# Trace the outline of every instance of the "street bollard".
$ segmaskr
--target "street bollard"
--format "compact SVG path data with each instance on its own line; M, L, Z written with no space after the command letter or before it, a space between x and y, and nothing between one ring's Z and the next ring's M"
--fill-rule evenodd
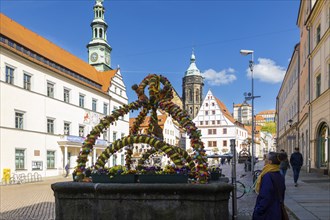
M233 187L232 198L232 220L237 219L237 195L236 188L237 190L236 179L236 152L235 139L230 139L230 143L231 151L233 155L232 162L231 160L232 168L232 183Z

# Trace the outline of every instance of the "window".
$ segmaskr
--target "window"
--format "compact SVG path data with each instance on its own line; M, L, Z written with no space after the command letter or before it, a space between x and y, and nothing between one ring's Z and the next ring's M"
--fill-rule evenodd
M55 151L47 151L47 169L54 169L55 167Z
M97 107L97 100L96 99L92 99L92 111L95 111L96 113Z
M208 134L211 135L212 133L212 129L208 129Z
M224 140L223 143L223 147L227 147L227 140Z
M316 32L316 44L318 44L320 42L321 38L321 25L320 23L317 27Z
M212 123L212 125L215 125L215 120L213 120Z
M125 157L124 156L126 155L122 154L121 157L121 165L124 165L125 163Z
M208 111L205 111L205 115L208 115Z
M14 84L14 68L12 68L8 66L6 66L6 83L13 84Z
M217 147L217 141L213 141L213 143L212 141L213 147Z
M212 115L215 115L215 110L212 110Z
M103 108L103 114L107 115L108 113L108 104L104 103Z
M316 78L316 98L320 96L321 92L321 74L319 74Z
M208 147L212 147L212 141L208 141Z
M192 102L193 100L193 94L191 89L189 89L189 101Z
M199 89L196 89L196 93L195 96L196 102L199 102Z
M200 125L203 125L203 121L200 121Z
M213 134L216 134L216 132L217 134L216 129L211 129L213 130Z
M113 142L117 140L117 132L113 132Z
M69 104L70 96L70 90L65 88L64 89L63 93L64 97L64 100L63 98L64 102L68 102Z
M54 98L54 84L49 82L47 84L47 96L53 98Z
M205 121L205 125L208 125L208 121Z
M227 134L227 128L223 128L223 134Z
M83 109L84 105L84 100L85 96L81 94L79 94L79 107L82 107Z
M19 129L23 129L23 117L24 113L20 112L15 112L15 128Z
M220 120L217 120L217 124L220 124Z
M31 90L31 76L27 74L24 74L23 78L24 82L23 80L23 85L24 89L29 90Z
M107 136L108 132L106 129L103 133L103 140L108 140L108 134Z
M25 150L23 149L16 149L15 152L15 167L17 170L20 169L24 169L25 167Z
M47 133L54 134L54 119L47 119Z
M116 159L117 159L115 154L114 156L113 154L113 166L118 165L116 163Z
M83 125L79 125L79 135L80 137L84 137L84 126Z
M70 123L66 122L64 122L64 134L66 135L70 135Z

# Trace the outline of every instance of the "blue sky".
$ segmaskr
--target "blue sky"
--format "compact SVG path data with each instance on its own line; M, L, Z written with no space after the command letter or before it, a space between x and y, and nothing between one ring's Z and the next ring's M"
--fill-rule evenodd
M136 101L136 95L131 89L132 85L139 82L150 73L162 74L168 78L178 93L182 95L182 78L189 65L192 48L194 48L197 66L205 77L204 96L210 88L217 98L224 102L231 112L233 103L242 103L244 99L243 92L251 92L251 80L249 76L248 65L250 56L243 56L239 54L240 49L247 49L254 50L254 93L262 97L255 100L255 113L265 110L275 109L277 96L280 86L294 49L295 44L299 42L299 30L296 23L300 0L259 0L251 1L225 0L201 1L172 0L162 1L158 0L140 1L105 0L104 5L106 9L105 19L109 26L108 31L108 41L112 48L112 67L116 68L119 64L128 92L129 102ZM93 18L93 0L41 0L37 1L11 0L1 0L0 7L2 13L31 30L44 37L87 62L88 58L86 46L91 39L92 33L90 25Z

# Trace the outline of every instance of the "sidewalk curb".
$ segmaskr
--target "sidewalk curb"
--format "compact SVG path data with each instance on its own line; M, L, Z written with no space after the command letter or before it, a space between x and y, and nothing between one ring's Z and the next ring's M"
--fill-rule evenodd
M318 219L293 199L286 193L285 205L286 209L290 214L292 216L296 218L294 219L301 220L314 220Z

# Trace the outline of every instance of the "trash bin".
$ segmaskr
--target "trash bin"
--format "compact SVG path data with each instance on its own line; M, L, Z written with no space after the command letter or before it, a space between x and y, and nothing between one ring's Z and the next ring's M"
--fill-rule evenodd
M245 172L251 171L251 162L247 160L245 162L245 167L244 165Z

